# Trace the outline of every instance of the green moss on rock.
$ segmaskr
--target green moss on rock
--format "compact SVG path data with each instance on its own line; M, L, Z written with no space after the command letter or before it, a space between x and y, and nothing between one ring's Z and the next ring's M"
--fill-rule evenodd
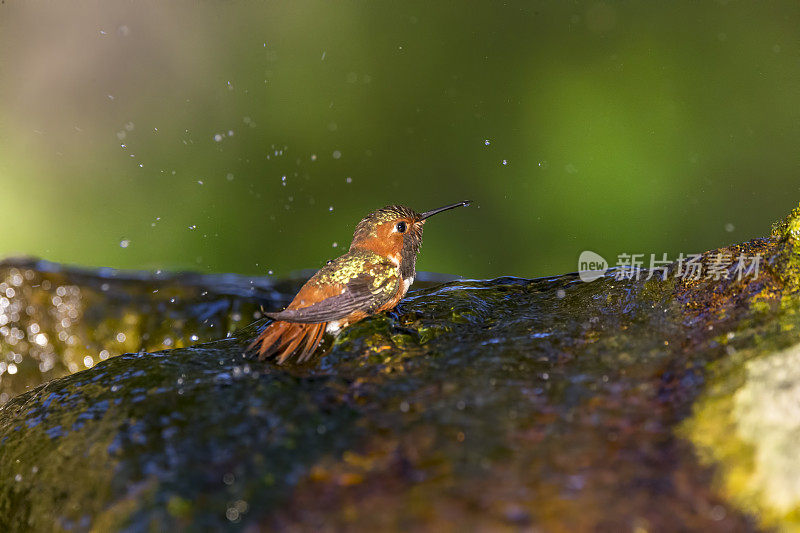
M791 478L799 469L788 452L794 425L768 423L769 393L779 388L791 398L797 329L800 324L796 292L797 211L769 237L705 253L704 265L720 254L762 254L765 266L753 277L685 280L672 265L667 279L626 279L614 270L588 284L573 274L539 279L504 278L453 282L411 292L395 312L363 320L326 345L326 355L302 365L254 361L243 352L262 322L237 331L231 338L164 351L122 354L12 397L0 412L0 487L0 530L119 529L394 529L506 529L533 527L545 530L740 530L794 526L799 507ZM199 295L216 288L212 298L176 308L172 317L181 329L211 315L223 338L240 310L288 300L296 284L270 286L249 298L250 280L208 276L188 284ZM82 308L82 317L95 316L76 336L96 339L92 350L101 350L122 323L131 325L138 349L148 328L153 279L129 275L111 291L121 300L129 293L136 306L98 297ZM107 273L83 272L80 278L58 266L42 272L27 264L36 280L59 273L81 294L102 294ZM23 290L20 305L31 306L35 314L50 313L53 295ZM166 277L156 294L187 294L186 278ZM122 318L108 324L104 315Z

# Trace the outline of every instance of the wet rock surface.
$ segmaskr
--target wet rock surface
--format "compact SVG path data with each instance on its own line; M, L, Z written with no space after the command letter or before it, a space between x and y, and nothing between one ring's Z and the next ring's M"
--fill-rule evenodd
M214 331L191 329L200 341L232 335L221 340L150 353L147 342L137 341L139 353L118 355L10 398L0 412L0 530L99 529L335 529L414 528L432 530L533 527L548 530L743 530L796 525L800 496L793 473L800 471L800 459L790 452L800 423L796 399L798 305L796 211L767 238L702 255L705 266L719 263L719 254L762 254L761 270L737 279L732 261L725 277L688 279L670 265L665 279L645 272L637 279L616 270L589 284L572 275L538 279L501 278L487 281L455 281L411 292L395 312L363 320L330 344L326 355L303 365L253 361L243 351L262 323L237 331L265 301L278 307L292 295L293 285L263 285L253 297L252 280L230 277L224 291L215 276L203 276L189 287L229 303L204 316L195 305L157 323L177 339L173 324L203 324L199 316L215 317ZM105 319L143 325L152 313L153 278L143 275L114 289L121 295L132 294L122 318L103 309L103 300L81 311L99 317L74 335L96 351L117 338L94 334ZM62 283L88 295L108 280L104 274L87 272ZM24 308L48 314L53 302L22 290ZM185 278L160 279L157 293L187 290ZM34 265L4 265L36 280L49 274ZM766 416L776 401L781 415Z
M0 261L0 347L3 356L0 360L0 405L15 395L54 378L88 368L99 362L126 352L155 351L222 338L260 317L260 304L279 307L298 280L276 283L268 278L250 278L234 275L206 276L197 274L128 272L109 269L91 270L64 266L43 261L23 260Z

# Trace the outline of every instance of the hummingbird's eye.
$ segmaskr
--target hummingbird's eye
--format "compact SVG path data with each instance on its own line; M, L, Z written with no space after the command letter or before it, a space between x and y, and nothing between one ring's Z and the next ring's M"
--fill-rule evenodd
M407 225L406 222L402 221L396 224L396 228L397 232L401 233L405 233L407 229Z

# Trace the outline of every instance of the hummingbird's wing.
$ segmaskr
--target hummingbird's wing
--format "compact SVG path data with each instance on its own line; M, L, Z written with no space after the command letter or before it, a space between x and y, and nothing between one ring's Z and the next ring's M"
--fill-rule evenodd
M400 279L396 272L388 271L390 267L386 267L387 271L383 272L362 273L352 278L344 284L337 285L338 293L316 302L311 305L296 309L290 308L278 313L266 313L267 316L276 320L301 323L323 323L343 319L356 311L360 311L371 314L388 302L396 295L399 288ZM302 289L295 300L301 297ZM313 278L310 283L313 291Z

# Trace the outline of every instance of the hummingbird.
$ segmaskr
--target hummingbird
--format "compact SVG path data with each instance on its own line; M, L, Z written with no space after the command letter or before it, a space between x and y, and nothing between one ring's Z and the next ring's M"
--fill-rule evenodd
M280 365L296 353L299 362L309 359L320 343L325 333L335 334L347 326L372 315L395 308L415 279L415 265L421 242L424 224L429 217L448 210L469 205L470 201L463 201L421 213L401 205L389 205L367 215L357 224L349 251L338 258L329 261L306 282L284 311L264 314L273 320L258 336L250 346L262 360L275 355Z

